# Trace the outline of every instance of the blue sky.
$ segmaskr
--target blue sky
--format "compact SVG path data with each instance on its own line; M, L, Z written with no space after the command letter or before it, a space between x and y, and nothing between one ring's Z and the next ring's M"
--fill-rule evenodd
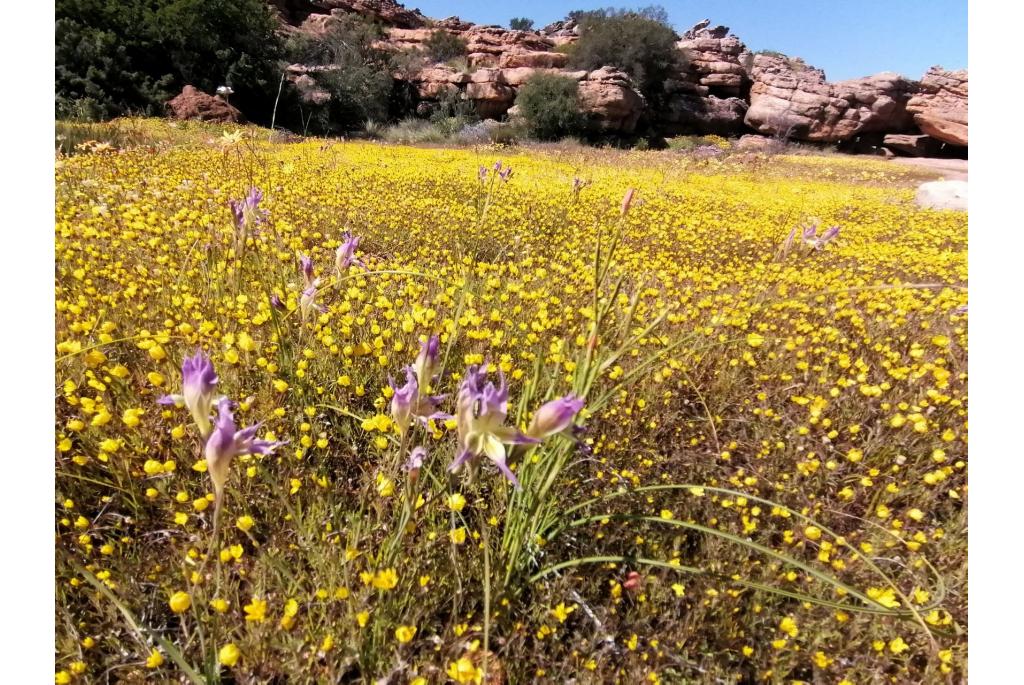
M475 23L507 25L512 16L524 16L532 19L538 27L562 18L571 10L614 6L637 7L660 3L666 9L675 28L681 32L703 18L728 26L751 50L770 49L801 57L814 66L824 69L829 80L840 80L868 75L882 71L895 71L912 78L919 78L929 66L938 64L948 69L967 68L967 0L859 0L855 2L795 0L791 1L733 0L726 2L699 2L684 0L616 4L583 0L520 0L510 4L461 0L404 0L408 8L418 7L427 16L439 18L455 15Z

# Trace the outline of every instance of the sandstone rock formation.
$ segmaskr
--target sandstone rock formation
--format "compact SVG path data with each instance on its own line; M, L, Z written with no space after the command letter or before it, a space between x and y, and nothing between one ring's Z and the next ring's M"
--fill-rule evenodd
M224 123L245 121L241 112L220 97L204 93L190 85L185 85L181 93L167 102L168 113L173 118L182 120L193 119L210 122Z
M827 82L823 71L808 66L800 60L768 55L756 55L753 60L751 75L750 105L744 122L761 134L819 142L838 142L862 133L883 131L900 132L908 129L913 122L907 110L907 103L917 88L916 84L895 73L885 72L870 77L834 83Z
M392 51L424 51L425 43L436 30L447 31L465 40L468 47L464 71L444 65L427 65L417 73L395 74L409 83L419 100L417 112L430 111L441 98L456 97L472 102L481 118L501 118L513 107L517 90L537 72L559 73L577 79L582 106L595 129L625 133L635 132L641 117L663 135L712 133L737 137L752 131L768 137L842 145L845 149L879 154L932 155L967 147L967 72L931 68L919 83L889 71L863 78L831 83L822 72L799 59L773 54L752 54L737 36L705 19L683 33L676 46L684 53L686 66L665 83L665 98L654 112L626 75L609 67L590 71L569 71L569 57L557 47L578 40L579 26L570 18L532 32L473 24L456 16L434 21L392 0L270 0L281 18L283 30L319 34L340 14L355 13L379 23L386 32L378 47ZM331 96L315 85L315 69L293 64L287 74L305 102L322 103Z
M611 67L604 67L588 74L586 78L580 82L579 93L582 109L601 130L633 133L645 106L644 98L635 88L626 74Z
M920 82L920 92L907 103L907 110L912 113L914 122L924 134L953 145L968 146L968 75L966 70L954 71L946 71L939 67L931 67Z

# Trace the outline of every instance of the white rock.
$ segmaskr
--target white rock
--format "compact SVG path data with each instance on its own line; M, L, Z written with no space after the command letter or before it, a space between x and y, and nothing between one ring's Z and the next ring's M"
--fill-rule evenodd
M921 184L918 188L915 198L916 205L924 208L968 211L968 183L964 181L956 181L934 181Z

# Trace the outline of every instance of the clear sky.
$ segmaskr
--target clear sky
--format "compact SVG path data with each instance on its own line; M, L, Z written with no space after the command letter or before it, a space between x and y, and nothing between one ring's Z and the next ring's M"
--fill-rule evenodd
M672 0L620 4L582 0L519 0L509 3L462 0L402 0L409 9L417 7L427 16L439 19L454 15L475 23L507 25L514 15L533 19L537 28L562 18L571 10L612 6L635 7L659 4L665 8L675 29L680 32L707 17L713 25L725 24L752 50L771 49L802 58L811 65L824 69L828 79L833 81L859 77L883 71L895 71L911 78L919 78L932 64L954 69L967 68L967 0L859 0L855 2L837 2L833 0L734 0L713 2L689 0Z

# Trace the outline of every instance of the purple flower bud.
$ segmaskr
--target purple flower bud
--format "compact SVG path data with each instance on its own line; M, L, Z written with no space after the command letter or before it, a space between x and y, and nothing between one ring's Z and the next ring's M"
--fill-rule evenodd
M188 408L203 437L209 435L211 428L210 414L214 401L214 391L219 380L211 360L199 349L193 357L185 357L182 364L182 395L166 395L157 400L159 404L172 405L182 403Z
M480 164L478 171L478 179L482 182L485 180L488 174L488 170L486 166Z
M503 182L507 182L512 174L512 167L506 167L505 169L499 172L499 176Z
M555 434L563 432L572 425L575 418L584 405L583 399L571 394L548 402L541 406L535 413L527 434L534 438L543 439Z
M420 350L414 365L414 371L420 387L426 389L432 382L437 369L440 347L439 337L433 334L429 339L421 344Z
M313 262L312 258L306 255L300 254L299 257L301 270L303 275L306 288L312 286L313 282Z
M302 292L300 299L300 308L303 322L307 321L313 312L323 313L327 309L315 303L315 299L317 295L317 287L319 279L316 279L313 284Z
M623 198L620 209L620 215L625 216L628 212L631 206L635 193L635 189L629 188L626 192Z
M418 446L411 451L405 468L409 471L410 480L414 485L418 478L419 473L428 454L426 449L422 446Z
M285 305L277 294L271 294L269 298L270 305L275 309L282 311L285 309Z
M389 377L389 384L393 391L391 403L391 410L392 418L398 428L400 435L404 436L408 429L412 419L413 407L419 393L418 383L411 367L406 367L406 384L400 387L396 385L393 379Z
M501 160L497 160L494 164L492 169L496 172L500 172L502 168L502 164Z

